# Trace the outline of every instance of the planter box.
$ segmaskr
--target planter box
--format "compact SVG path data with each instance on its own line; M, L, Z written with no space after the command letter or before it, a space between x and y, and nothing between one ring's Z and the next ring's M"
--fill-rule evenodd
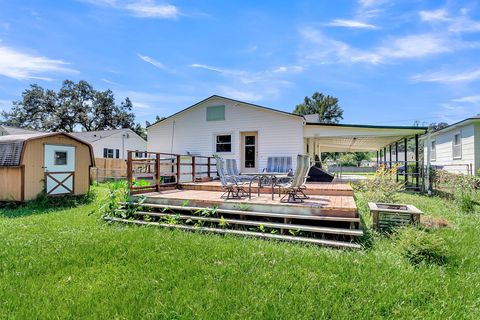
M373 203L369 202L368 205L370 210L372 214L372 224L375 229L382 230L386 230L407 225L414 224L418 224L420 221L420 215L423 213L413 205L398 204L380 203Z

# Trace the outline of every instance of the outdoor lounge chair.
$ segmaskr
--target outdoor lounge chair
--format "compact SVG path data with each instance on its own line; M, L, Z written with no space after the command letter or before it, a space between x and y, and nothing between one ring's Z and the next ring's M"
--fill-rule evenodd
M303 200L308 198L303 191L308 175L309 170L313 164L310 159L308 155L297 155L297 167L293 178L289 181L285 183L277 183L276 185L279 189L279 197L281 194L283 190L286 194L279 200L282 202L303 202ZM288 195L288 197L285 201L285 199Z
M263 172L270 172L289 173L293 173L292 162L292 157L286 156L279 156L275 157L268 157L267 160L267 168L264 168Z
M234 176L237 180L244 182L249 181L253 178L251 176L241 175L241 174L238 169L236 159L225 159L225 166L226 174L230 176Z
M216 163L217 171L220 181L225 192L221 196L221 198L230 199L238 199L248 195L245 191L245 183L237 179L236 176L227 174L224 166L224 162L222 158L217 156L213 156L216 158Z

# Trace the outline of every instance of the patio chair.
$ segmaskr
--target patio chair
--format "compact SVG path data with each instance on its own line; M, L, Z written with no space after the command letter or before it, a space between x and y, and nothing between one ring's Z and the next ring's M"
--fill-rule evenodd
M239 172L237 165L236 159L225 159L225 166L226 174L232 176L236 177L236 179L243 182L248 181L249 181L253 178L251 176L243 175Z
M245 191L245 183L237 179L236 176L227 174L224 166L224 162L222 158L215 155L217 171L222 187L225 192L221 196L221 198L230 199L239 199L242 197L247 196L247 193Z
M292 157L288 156L278 156L274 157L268 157L267 160L267 167L262 170L265 172L270 172L289 173L293 173L292 162Z
M280 200L282 202L288 202L290 203L303 202L303 200L308 198L303 191L305 188L305 184L308 177L308 173L310 169L313 164L310 159L308 155L297 155L297 167L294 175L292 179L285 183L277 183L276 185L279 189L279 197L284 190L285 194ZM285 201L285 199L288 195L288 197Z

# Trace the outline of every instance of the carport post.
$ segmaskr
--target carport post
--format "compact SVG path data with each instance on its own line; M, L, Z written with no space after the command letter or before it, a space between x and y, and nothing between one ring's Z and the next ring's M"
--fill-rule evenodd
M419 135L417 134L415 134L415 159L416 177L416 188L418 191L419 187L420 174L419 161Z
M390 143L389 148L389 166L391 170L392 167L392 146Z
M409 185L408 184L408 163L407 161L408 157L408 153L407 149L408 142L407 138L404 138L404 170L405 186Z
M379 165L379 150L377 150L376 152L376 156L377 168Z
M395 162L397 167L396 174L396 179L397 183L399 181L398 168L398 141L396 141L395 144Z
M384 160L384 164L386 167L387 159L386 152L386 148L385 146L383 150Z

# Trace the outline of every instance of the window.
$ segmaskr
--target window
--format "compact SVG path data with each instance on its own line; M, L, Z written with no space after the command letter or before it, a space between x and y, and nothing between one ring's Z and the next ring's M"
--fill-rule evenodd
M436 141L431 141L431 160L434 161L436 160Z
M453 140L453 159L461 159L462 157L462 142L461 133L458 133L454 135Z
M119 149L116 149L116 157L118 160L119 156Z
M114 149L112 149L104 148L104 158L114 158Z
M225 120L225 106L223 105L221 106L211 106L206 108L206 121L218 121Z
M54 156L54 164L57 165L67 165L67 152L65 151L55 151Z
M224 152L231 152L232 150L232 136L230 135L217 135L216 138L216 151L217 153Z

